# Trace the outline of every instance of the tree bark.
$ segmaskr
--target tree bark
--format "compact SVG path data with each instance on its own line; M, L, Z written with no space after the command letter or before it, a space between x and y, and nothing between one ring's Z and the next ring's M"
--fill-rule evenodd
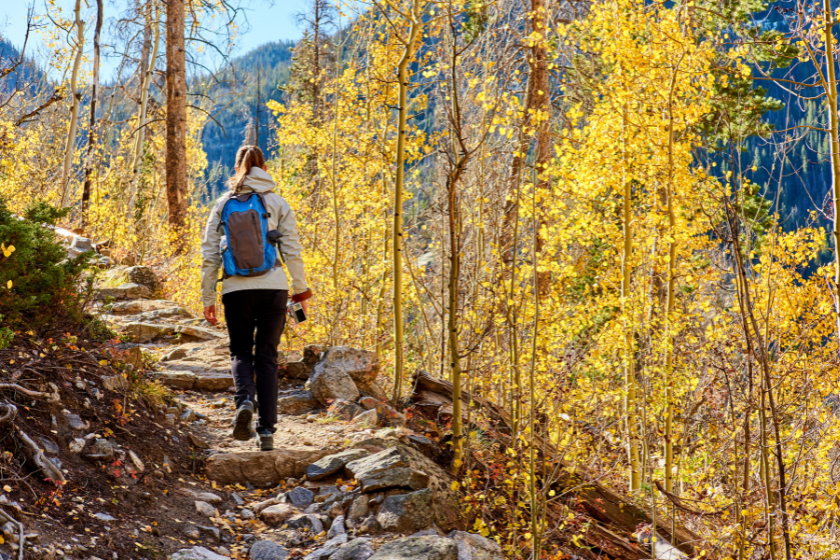
M187 120L186 85L185 42L184 36L185 22L184 0L168 0L166 4L166 92L167 96L166 133L166 187L169 216L169 223L176 228L182 228L185 223L187 204L187 181L186 148Z
M62 195L59 207L65 207L67 203L70 174L72 170L72 164L77 128L81 94L77 89L78 74L84 47L84 23L81 19L81 0L76 0L74 12L75 16L75 25L77 30L76 53L71 73L70 86L72 101L69 130L65 150L62 172Z
M397 142L395 160L395 182L393 236L393 289L395 364L393 403L397 402L401 396L404 367L404 354L403 350L404 336L402 296L402 268L403 222L405 149L407 130L407 118L408 66L413 54L413 49L418 37L422 23L420 0L413 0L412 5L409 36L404 46L404 50L398 65L398 77L399 97Z
M96 115L99 91L100 41L100 37L103 20L103 0L97 0L97 14L93 42L94 47L93 70L88 137L88 141L81 206L81 226L84 231L87 224L87 216L89 205L91 189L91 176L93 172L94 158L94 149L96 138Z

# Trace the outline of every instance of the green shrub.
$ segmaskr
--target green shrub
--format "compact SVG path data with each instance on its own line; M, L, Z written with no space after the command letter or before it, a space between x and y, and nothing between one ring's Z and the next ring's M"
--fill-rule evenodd
M80 277L89 264L93 253L85 253L75 258L69 258L65 248L57 242L55 234L48 226L53 226L67 214L67 210L58 210L42 202L31 204L22 217L17 217L8 210L4 200L0 199L0 241L7 251L0 251L0 314L3 318L2 323L12 328L24 327L28 329L58 325L68 321L75 324L84 321L83 300Z

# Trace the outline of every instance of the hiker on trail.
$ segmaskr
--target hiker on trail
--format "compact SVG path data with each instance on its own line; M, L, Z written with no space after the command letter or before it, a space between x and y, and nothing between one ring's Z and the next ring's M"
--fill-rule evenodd
M255 410L255 399L258 404L257 442L261 451L273 450L273 437L277 415L278 375L278 345L286 323L289 283L282 265L284 261L292 282L292 303L301 302L304 312L308 312L308 299L312 296L307 284L295 216L287 201L274 191L276 183L268 173L264 157L259 147L245 145L238 150L235 161L235 174L229 181L230 191L217 200L210 214L202 242L202 295L205 319L212 324L217 324L216 289L220 269L224 269L222 285L222 300L229 335L236 410L233 434L234 439L245 441L253 437L252 420Z

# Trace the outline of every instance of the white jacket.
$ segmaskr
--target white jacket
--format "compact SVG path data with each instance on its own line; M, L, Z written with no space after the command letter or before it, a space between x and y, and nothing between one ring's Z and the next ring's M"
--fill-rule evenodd
M294 213L285 199L276 193L268 192L277 186L271 176L261 168L253 167L245 179L242 192L263 192L269 215L268 224L269 231L276 229L281 233L280 251L292 281L292 289L295 295L293 301L302 301L310 296L307 284L297 225ZM223 204L229 199L230 193L225 193L214 204L209 216L202 242L202 299L204 307L208 307L216 303L216 285L222 265L220 245L224 232L219 226ZM263 275L254 277L232 276L223 281L222 294L243 290L266 289L289 290L289 280L281 265Z

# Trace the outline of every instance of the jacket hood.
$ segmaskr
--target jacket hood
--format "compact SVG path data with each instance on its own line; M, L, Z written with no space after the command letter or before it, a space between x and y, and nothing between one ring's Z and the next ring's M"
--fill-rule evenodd
M265 192L273 189L277 186L276 183L268 173L259 167L252 167L249 173L244 180L243 185L251 189L256 192Z

